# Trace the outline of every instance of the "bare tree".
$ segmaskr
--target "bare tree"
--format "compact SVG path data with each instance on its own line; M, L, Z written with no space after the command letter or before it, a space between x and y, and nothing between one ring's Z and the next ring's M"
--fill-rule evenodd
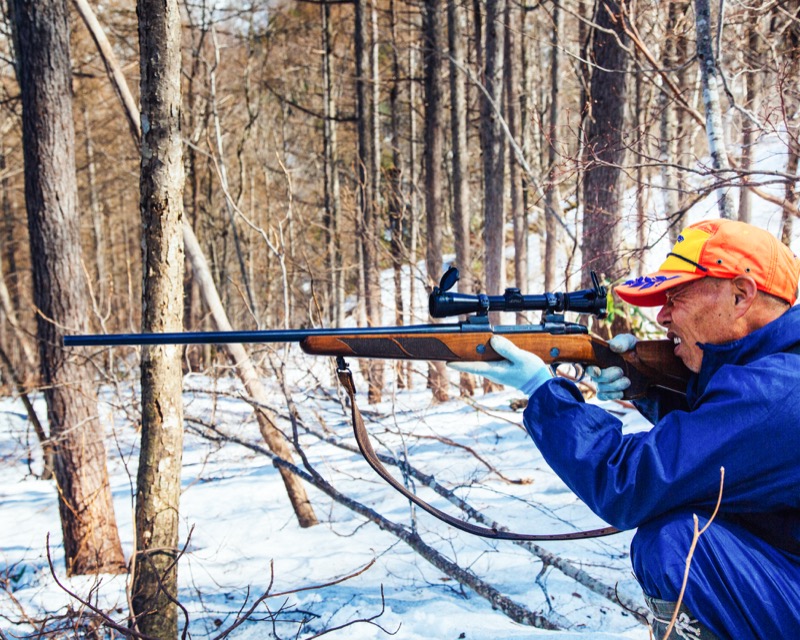
M697 56L701 71L702 94L706 120L706 134L711 161L711 169L717 172L718 179L729 177L725 171L730 169L726 148L719 93L722 84L712 44L711 19L709 0L695 0L695 11L697 38ZM734 206L733 199L728 188L722 187L718 190L718 207L721 218L734 218Z
M459 286L460 291L471 293L475 287L475 278L473 273L470 231L470 186L468 176L469 163L468 142L467 86L464 68L466 61L464 39L466 10L459 5L459 0L447 0L448 41L450 54L449 69L450 101L451 105L450 122L452 157L451 164L452 168L453 196L451 217L455 243L456 263L461 271ZM461 394L467 396L474 396L475 384L474 378L469 374L461 373L459 386Z
M182 238L184 180L181 129L181 25L178 0L137 0L137 12L139 23L141 128L140 203L143 232L143 254L142 325L145 332L181 331L183 327L183 284L184 250ZM166 640L177 637L177 573L183 429L181 349L172 345L143 347L141 368L142 426L135 511L136 541L132 603L137 626L144 634Z
M551 292L556 286L556 261L558 241L558 227L555 214L559 213L560 203L560 196L557 183L557 166L558 158L561 104L561 44L560 40L563 34L563 21L560 3L553 3L552 20L553 25L550 46L550 100L546 140L547 146L547 179L545 195L545 227L546 231L544 265L544 289Z
M586 131L585 154L586 165L583 186L584 215L583 220L582 249L584 270L582 276L583 286L591 286L589 272L593 270L611 279L618 275L619 230L622 164L625 151L624 136L627 54L624 48L626 37L623 28L622 7L625 1L600 0L596 7L591 54L592 69L589 98L588 125Z
M486 91L481 94L481 146L483 158L484 213L485 265L486 287L491 292L503 292L506 281L504 249L505 217L504 201L505 191L505 137L496 107L502 104L503 88L504 17L506 0L486 0L486 10L484 59L484 83Z
M103 429L97 417L97 397L87 369L61 347L63 333L89 331L84 275L82 271L78 213L68 16L66 0L12 0L10 7L13 12L19 58L17 68L22 97L25 191L33 270L34 300L36 307L41 372L55 457L55 469L67 570L69 574L125 571L125 564L115 519L107 471Z
M504 58L504 89L506 118L510 137L516 140L521 140L522 120L520 93L522 56L521 51L523 44L520 39L523 12L515 2L506 2L504 18L505 27L504 42L505 47ZM514 254L514 283L523 292L528 290L528 217L523 196L523 171L513 149L509 146L508 172L510 196L510 216L513 228ZM517 314L517 322L523 324L528 321L524 314Z
M378 249L375 186L372 181L373 174L371 170L374 150L371 140L374 130L370 125L365 62L368 58L366 34L367 26L365 0L355 0L355 27L354 32L356 68L356 111L358 144L357 161L357 181L359 212L359 228L363 290L362 300L365 306L366 322L371 325L380 325L380 299L381 295L378 266ZM368 396L370 403L380 402L384 375L382 362L373 360L360 363L365 370L369 385Z
M426 0L423 7L423 36L424 42L423 57L425 92L424 140L425 190L425 201L427 242L426 263L429 285L438 281L442 265L442 247L444 216L444 206L442 190L443 174L442 166L444 137L444 117L442 81L443 7L441 0ZM442 362L436 362L429 365L429 384L437 401L444 401L448 399L446 371Z

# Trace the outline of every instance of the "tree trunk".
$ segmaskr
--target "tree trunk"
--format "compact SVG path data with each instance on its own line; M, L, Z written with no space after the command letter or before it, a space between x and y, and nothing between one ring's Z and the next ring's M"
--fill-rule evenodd
M341 217L340 186L338 162L337 125L336 121L337 109L334 93L333 70L332 34L330 20L330 5L324 2L321 6L323 39L323 92L324 114L323 139L324 153L324 179L325 226L327 239L327 262L331 274L330 295L331 307L330 320L334 326L344 326L344 309L345 289L341 239Z
M423 57L425 90L424 143L426 223L427 238L426 265L429 287L438 282L442 268L442 246L444 214L442 189L443 175L442 167L444 136L444 122L442 80L443 21L441 0L425 0L423 8ZM449 398L446 369L443 362L434 362L429 365L429 385L436 401L445 401Z
M682 227L681 220L673 220L672 216L679 210L681 199L676 171L674 164L679 162L678 153L678 125L679 111L669 99L665 90L658 93L660 116L660 141L659 141L661 165L660 169L665 213L670 218L670 237L673 245L677 239L677 235ZM680 10L678 0L671 0L667 9L668 19L662 56L662 67L669 70L680 65L678 41L681 37L676 31Z
M554 3L552 13L553 29L551 33L550 60L550 102L547 143L547 175L544 208L545 206L545 222L544 291L553 291L556 286L558 234L559 226L554 215L559 213L559 191L556 183L558 155L560 141L559 134L561 103L560 99L561 69L561 55L562 13L559 3Z
M701 71L702 92L706 118L706 132L711 160L711 167L715 174L715 179L719 180L731 177L727 172L730 168L727 155L719 94L720 80L712 45L710 9L708 0L695 0L695 9L697 40L697 56ZM730 219L734 217L734 204L729 188L723 186L718 189L718 206L720 217Z
M107 303L108 291L107 279L109 274L105 263L105 248L106 244L103 217L99 202L97 191L96 168L94 153L94 147L87 105L82 102L81 107L81 116L84 129L87 176L87 186L94 244L95 272L95 291L96 303L99 308L105 308Z
M502 105L504 33L503 21L506 0L486 0L486 32L484 53L485 59L484 82L486 93L481 95L481 144L483 157L484 210L485 271L486 287L491 295L501 294L505 288L506 279L504 250L505 246L505 219L504 202L505 190L504 133L494 105Z
M180 115L181 111L181 37L178 0L138 0L140 67L140 94L142 131L140 173L140 209L143 232L143 253L142 328L144 332L180 332L183 327L183 283L184 253L182 239L183 208L182 195L184 180ZM183 427L181 347L168 346L143 347L141 369L142 425L135 512L136 544L132 601L138 629L146 635L165 640L177 638L178 626L176 599L178 591L177 575Z
M21 87L26 200L33 272L34 302L36 306L41 368L51 434L55 448L55 468L67 571L69 575L104 572L119 573L126 569L116 524L108 478L103 428L97 418L97 397L87 369L61 347L63 332L88 332L87 305L81 261L75 161L68 14L65 0L12 0L19 56L19 78Z
M504 68L506 116L510 137L515 140L520 140L521 122L519 86L521 81L520 67L521 63L519 35L521 24L520 16L522 12L515 2L507 2L504 15L505 29L505 39ZM513 226L515 286L525 293L528 289L528 217L524 205L522 190L522 170L516 155L509 145L509 170L510 214ZM517 317L517 324L523 324L529 322L524 313L519 313Z
M448 41L450 53L449 74L451 113L450 119L452 154L453 207L451 216L455 244L456 264L460 270L460 280L458 284L458 290L465 293L473 293L475 288L475 279L473 274L470 238L470 189L468 177L468 156L466 76L462 68L466 66L464 51L465 12L458 4L459 0L447 0ZM459 388L462 396L473 396L475 391L475 380L470 374L462 373L459 377Z
M401 119L399 100L401 70L397 32L397 12L395 0L390 0L389 7L392 66L392 77L390 81L389 99L390 103L391 151L392 163L387 172L386 189L388 196L388 218L390 233L390 250L393 272L395 312L395 324L399 326L405 322L405 306L403 296L403 283L402 270L405 259L406 208L402 182L403 170L403 155L400 147ZM401 360L394 363L397 387L402 389L407 387L407 363Z
M367 58L365 0L355 0L355 27L354 31L356 67L356 113L358 138L357 177L358 199L360 218L358 223L363 277L363 303L365 307L367 325L376 326L381 324L380 287L378 265L378 240L377 236L375 186L372 181L372 157L374 150L370 137L374 132L370 123L366 84L366 73L365 62ZM382 360L366 360L358 364L363 368L368 384L368 402L375 403L381 401L384 373Z
M416 46L409 46L408 51L408 75L410 79L408 87L408 110L409 132L408 158L408 261L410 266L409 275L409 307L408 311L410 322L414 323L417 316L417 309L416 300L418 279L416 267L417 263L419 232L418 165L418 151L417 138L418 132L417 109L417 82L416 77L418 61L417 50ZM413 362L409 361L406 364L407 376L406 374L407 386L410 390L413 385ZM409 24L409 33L412 40L416 34L417 19L410 19Z
M583 267L582 287L591 287L590 271L595 271L602 276L614 281L620 271L618 264L621 186L622 176L621 166L625 151L624 128L627 55L623 47L627 39L623 31L620 4L607 0L601 0L597 6L591 56L593 66L590 86L588 123L586 141L586 170L583 185L584 214L582 240Z
M757 129L752 122L745 120L743 124L742 137L742 149L740 165L740 170L745 173L751 169L753 160L753 148L756 141ZM755 68L744 72L745 96L744 108L754 114L758 112L759 90L759 79ZM758 28L758 14L754 12L750 17L750 21L745 27L748 41L747 56L759 60L760 39ZM742 185L740 189L738 215L739 220L748 224L751 220L751 193L747 187L748 177L744 174L741 179Z

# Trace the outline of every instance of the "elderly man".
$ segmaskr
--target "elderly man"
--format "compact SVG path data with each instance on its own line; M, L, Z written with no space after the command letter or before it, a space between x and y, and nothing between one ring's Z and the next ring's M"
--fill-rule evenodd
M675 353L693 373L685 398L650 398L638 408L656 423L649 431L623 435L620 421L597 405L585 403L574 383L553 377L539 358L496 336L491 345L507 359L496 363L458 363L450 366L525 390L531 396L524 417L525 427L552 468L599 517L622 529L638 528L631 547L632 566L654 616L653 628L662 638L684 583L685 564L694 532L693 513L704 527L716 506L720 488L720 467L726 469L720 510L697 544L688 575L679 623L670 638L800 638L800 309L794 306L800 274L800 259L763 229L735 221L709 220L686 227L658 272L615 288L622 300L641 306L662 306L657 318L675 344ZM593 372L601 399L619 398L629 382L617 368ZM621 352L635 347L635 338L624 334L611 341L612 348Z

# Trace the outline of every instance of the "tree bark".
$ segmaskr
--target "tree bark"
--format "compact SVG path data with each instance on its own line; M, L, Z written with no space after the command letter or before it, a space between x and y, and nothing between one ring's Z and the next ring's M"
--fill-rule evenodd
M386 182L388 219L390 234L390 250L393 273L395 311L395 324L399 326L405 322L405 305L403 295L404 288L402 270L406 258L405 241L405 233L407 225L406 215L407 211L403 190L404 161L400 146L401 118L399 99L401 76L401 69L397 28L397 10L395 0L390 0L389 5L390 31L392 59L392 76L389 89L391 144L391 165L388 169ZM394 364L397 388L407 388L407 378L408 362L398 361Z
M677 235L682 227L681 219L673 220L672 218L680 207L681 193L674 164L678 163L679 111L669 98L665 90L658 93L660 116L660 158L662 162L660 170L665 211L670 220L670 238L673 245L677 239ZM682 36L676 33L679 17L682 17L681 9L677 0L670 0L667 11L668 17L662 56L662 67L669 70L682 64L679 55L682 50L678 45ZM683 85L681 71L677 80L679 85Z
M448 43L450 52L449 73L450 99L451 107L450 118L452 157L453 206L451 216L455 244L456 264L460 271L459 291L467 293L475 292L475 280L472 267L470 228L470 188L468 176L468 134L466 77L462 69L466 66L464 50L465 10L459 6L459 0L447 0ZM459 387L461 396L473 396L475 391L475 378L466 372L459 375Z
M717 180L730 177L727 173L730 168L727 155L719 94L720 80L712 45L710 9L709 0L695 0L695 9L697 40L697 56L701 71L702 93L706 119L706 132L711 160L711 166ZM729 188L721 187L718 190L718 209L721 218L730 219L734 217L734 204Z
M331 275L330 292L331 309L330 320L334 326L343 326L345 290L341 240L341 213L337 126L336 119L337 107L334 95L333 70L333 36L331 26L330 5L322 2L321 7L323 42L323 92L324 114L323 136L324 168L324 195L327 260Z
M521 112L519 87L521 83L521 57L520 53L521 45L518 35L521 31L521 10L515 3L507 1L504 14L505 32L504 37L505 49L504 56L505 106L506 118L510 137L515 140L521 140ZM508 165L510 200L510 216L512 221L514 250L514 285L524 293L528 291L528 216L524 205L522 177L523 170L510 144ZM530 321L524 313L518 313L516 319L518 324L524 324Z
M757 138L757 129L753 123L745 120L743 124L742 137L742 150L740 164L740 170L746 172L751 169L753 161L753 148ZM759 89L759 80L756 69L749 69L744 73L745 95L745 101L744 108L753 113L757 113L760 94ZM754 11L750 17L750 21L745 27L748 41L747 56L758 62L760 55L760 38L758 30L759 15ZM738 220L747 223L751 222L751 193L747 187L748 179L744 174L741 180L742 184L739 197Z
M443 174L442 165L444 137L444 119L442 82L443 18L443 6L441 0L425 0L423 8L423 57L425 90L424 143L426 224L427 238L426 263L429 287L438 282L442 268L443 254L442 250L444 211L442 190ZM445 401L449 398L446 370L442 361L429 364L429 381L435 400Z
M562 33L562 14L560 4L554 2L552 10L553 29L551 33L550 54L550 105L548 117L547 154L547 175L544 208L545 206L545 226L544 287L545 291L553 291L556 286L556 261L558 242L558 226L555 215L559 213L559 191L556 183L557 175L558 150L560 142L559 134L561 103L560 99L561 71L561 45L559 41Z
M137 12L139 27L141 120L140 207L143 235L142 331L147 332L180 332L183 328L183 284L184 252L182 239L184 179L181 130L181 36L178 0L137 0ZM181 347L166 346L143 347L141 369L142 416L141 446L138 469L135 517L136 539L132 601L138 629L146 635L165 640L175 639L178 633L177 580L183 427Z
M603 277L613 280L619 275L618 242L620 219L621 180L622 176L621 166L625 152L624 140L627 55L623 47L627 39L622 27L621 4L610 0L602 0L597 4L591 56L592 70L590 86L588 122L585 153L586 167L583 188L584 211L582 241L583 268L582 287L591 287L590 271L595 271Z
M366 71L365 64L367 57L365 0L355 0L355 27L354 31L356 68L356 110L358 142L357 173L357 183L359 212L358 233L362 260L363 282L363 299L367 325L376 326L381 324L380 287L378 265L378 240L377 235L375 185L372 180L372 157L374 150L371 138L374 132L370 124L366 82ZM383 362L376 360L368 360L360 363L368 381L368 402L373 403L381 401L384 375Z
M483 158L485 269L486 287L490 294L502 293L506 284L505 261L505 212L504 208L505 186L505 138L495 105L501 105L503 92L503 70L504 32L503 21L506 0L486 0L484 85L487 93L481 95L480 107L481 121L481 143Z
M54 455L67 573L71 575L102 572L119 573L126 569L117 529L107 471L103 429L98 419L96 394L86 368L61 346L63 332L88 332L87 306L81 262L75 160L68 16L66 0L12 0L19 59L19 78L21 87L26 201L33 270L34 302L36 306L41 369Z

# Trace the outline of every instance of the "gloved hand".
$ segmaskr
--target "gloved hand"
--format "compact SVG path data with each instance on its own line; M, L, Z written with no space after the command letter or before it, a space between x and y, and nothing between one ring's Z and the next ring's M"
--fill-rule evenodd
M495 334L490 340L490 344L495 351L506 359L499 361L456 362L448 363L448 367L457 371L480 375L492 381L518 389L529 395L533 393L536 389L553 376L549 367L536 355L521 349L505 337Z
M617 400L622 399L623 393L631 384L630 380L624 376L623 370L618 367L609 367L604 369L594 366L586 367L586 373L596 385L598 400ZM634 348L637 342L636 337L631 334L619 334L611 339L608 343L610 350L616 353L624 353Z

